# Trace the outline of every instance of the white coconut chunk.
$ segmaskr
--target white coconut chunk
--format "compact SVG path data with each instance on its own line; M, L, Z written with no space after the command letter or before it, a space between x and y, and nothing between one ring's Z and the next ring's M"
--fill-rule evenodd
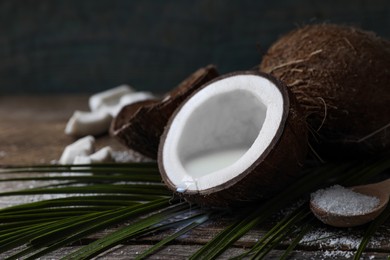
M93 163L112 162L114 161L112 153L113 153L113 151L111 147L107 146L103 148L102 148L93 154L92 154L89 156L92 162Z
M97 110L104 105L107 106L117 105L119 102L121 97L126 94L132 93L136 90L127 85L120 85L120 86L92 95L89 99L89 106L92 112Z
M63 152L59 161L60 164L69 164L73 163L77 155L78 156L87 156L93 153L94 151L95 138L92 136L87 136L83 138L82 138L67 146L65 148Z
M80 155L76 156L73 162L74 165L85 164L91 164L92 162L91 158L88 156L83 155Z
M112 105L103 104L99 109L99 111L105 111L111 115L112 117L116 117L120 111L124 106L132 104L136 102L137 102L154 98L154 96L149 92L145 92L139 91L141 92L128 93L122 96L118 102L119 103L111 104Z
M69 120L67 124L64 132L68 135L79 137L81 136L92 135L96 136L103 134L107 132L110 126L112 120L112 116L106 111L102 110L98 110L93 112L75 111L72 116Z
M165 138L162 154L163 167L169 179L177 188L177 192L205 190L223 184L241 174L257 161L272 141L280 126L283 116L283 96L275 84L266 78L256 75L235 75L212 83L195 94L184 104L174 117Z
M114 160L112 155L113 151L111 147L107 146L90 155L80 155L76 156L73 162L73 164L92 164L96 163L113 162Z
M126 94L121 97L120 102L119 102L121 106L125 106L131 104L141 101L142 101L155 98L155 97L151 92L143 91L138 91L138 92Z

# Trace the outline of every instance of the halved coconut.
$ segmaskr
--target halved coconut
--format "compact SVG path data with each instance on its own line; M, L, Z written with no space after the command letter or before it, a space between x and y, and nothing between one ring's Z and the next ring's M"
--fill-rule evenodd
M284 188L296 178L305 158L307 141L305 122L298 109L296 101L287 88L280 82L266 74L254 72L240 72L226 75L206 84L189 98L175 111L166 128L160 143L158 161L163 180L170 189L180 194L187 199L202 205L222 207L236 205L240 205L245 202L261 199L272 195Z

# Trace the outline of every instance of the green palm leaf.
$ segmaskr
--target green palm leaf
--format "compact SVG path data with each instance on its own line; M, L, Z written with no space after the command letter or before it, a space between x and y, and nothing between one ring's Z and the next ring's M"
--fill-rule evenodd
M37 201L0 209L0 257L12 259L40 257L60 248L74 243L104 229L119 225L114 231L70 254L65 258L80 259L91 258L112 247L143 235L172 228L177 230L138 256L141 258L156 252L182 235L202 224L226 212L222 211L198 209L173 197L172 193L165 188L161 181L156 163L131 163L125 164L80 165L45 165L18 167L4 167L0 169L1 182L33 182L42 183L40 187L2 192L0 197L19 196L51 195L56 197L41 201ZM287 239L291 239L282 257L286 258L306 233L317 225L307 206L308 194L316 189L335 183L350 185L363 183L390 169L390 160L387 155L372 161L341 163L331 163L307 169L303 177L277 196L254 207L250 206L244 209L244 213L218 234L193 255L191 259L215 259L245 234L268 220L283 208L292 204L298 200L303 201L303 205L278 222L248 250L237 258L251 257L255 259L261 259L274 249L278 249ZM384 221L390 218L389 207L380 217L369 225L355 257L360 257L370 238ZM130 220L131 225L120 225Z

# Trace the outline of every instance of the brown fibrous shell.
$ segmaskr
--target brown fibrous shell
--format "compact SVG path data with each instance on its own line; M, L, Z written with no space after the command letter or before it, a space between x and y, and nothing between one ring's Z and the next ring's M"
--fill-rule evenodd
M125 146L146 156L153 159L157 158L158 149L160 138L169 119L172 114L182 101L190 95L197 89L204 84L218 76L218 73L214 65L210 65L199 69L193 73L175 88L164 96L161 100L155 100L147 102L134 104L121 110L117 117L113 121L110 133Z
M260 65L260 70L273 75L283 81L293 93L304 110L309 125L316 141L312 142L324 156L340 155L345 156L365 155L374 154L388 150L390 146L390 136L389 132L390 122L390 42L377 36L373 33L352 27L328 24L317 24L299 28L283 36L269 48Z

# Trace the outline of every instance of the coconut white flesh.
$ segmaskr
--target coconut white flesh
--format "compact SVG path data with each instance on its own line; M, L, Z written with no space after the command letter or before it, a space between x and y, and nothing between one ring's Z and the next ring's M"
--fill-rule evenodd
M93 153L94 149L95 142L95 138L94 137L89 135L84 137L65 147L60 159L59 160L59 164L72 164L77 156L87 156Z
M135 90L129 86L127 85L120 85L120 86L97 93L93 95L89 98L89 106L91 110L91 111L95 111L99 109L100 107L104 105L108 106L117 104L122 96L131 93L135 92Z
M116 117L124 106L132 104L137 102L155 98L150 92L144 92L140 91L142 92L136 92L125 94L123 95L117 103L115 103L108 105L102 104L99 109L98 111L105 111L111 115L112 117Z
M279 127L283 116L283 98L278 88L268 79L255 75L235 75L215 82L204 88L189 99L175 116L166 135L162 153L162 163L168 178L177 188L177 192L206 190L220 185L236 177L252 165L269 146Z
M98 110L90 112L76 110L73 114L71 118L69 119L64 132L68 135L75 136L99 135L104 133L108 130L112 120L112 116L107 112L102 110Z

